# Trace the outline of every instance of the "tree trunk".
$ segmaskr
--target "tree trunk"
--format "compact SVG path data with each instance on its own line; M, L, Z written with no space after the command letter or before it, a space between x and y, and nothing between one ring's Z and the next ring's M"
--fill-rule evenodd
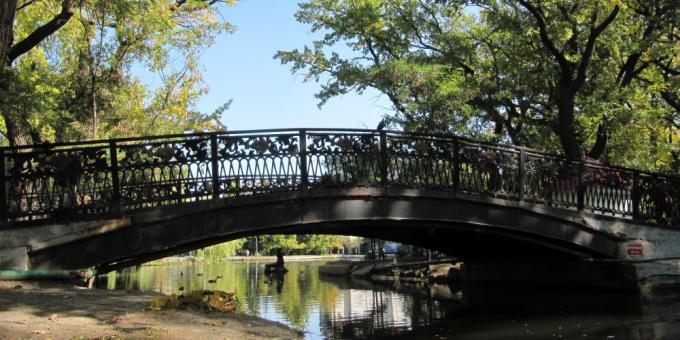
M29 145L41 142L38 132L32 128L24 115L18 113L18 117L10 117L7 112L3 112L2 116L5 121L7 132L7 137L11 146ZM5 107L5 111L9 108ZM5 88L0 91L5 91Z
M608 140L609 136L607 129L608 122L604 119L599 125L596 134L596 141L588 153L587 156L594 159L599 159L604 154Z
M10 62L8 57L9 51L13 43L13 28L18 0L4 0L0 2L0 74L4 73L6 65Z
M574 112L574 96L566 91L559 91L559 97L557 101L558 111L558 132L561 145L566 157L573 160L579 160L581 157L581 148L576 137L576 130Z
M20 41L15 44L13 34L18 0L0 0L0 104L1 114L4 119L7 130L7 137L11 146L31 144L40 141L38 131L32 127L28 121L27 112L23 109L16 108L6 101L10 96L12 78L8 70L14 60L30 50L65 25L73 15L72 8L74 0L62 0L62 11L56 15L48 22L37 28Z
M6 0L0 2L0 103L2 110L2 116L5 121L7 131L6 136L13 146L15 136L21 139L25 137L22 133L14 133L14 123L9 116L8 111L7 99L10 95L9 91L11 78L6 72L10 62L8 55L13 43L13 30L18 0Z
M89 100L92 125L91 128L91 139L95 140L97 137L97 99L96 101L97 93L97 71L97 67L94 60L95 59L92 50L91 42L88 40L89 65L90 77L90 87Z

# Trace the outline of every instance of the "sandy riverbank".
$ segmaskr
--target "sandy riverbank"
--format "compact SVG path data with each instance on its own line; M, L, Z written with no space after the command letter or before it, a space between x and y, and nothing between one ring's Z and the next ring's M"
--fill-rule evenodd
M282 339L301 338L301 334L281 324L251 316L240 314L224 314L215 312L184 310L154 311L148 310L149 302L156 294L133 291L88 290L65 284L41 282L0 281L0 339L199 339ZM18 284L22 288L15 288Z

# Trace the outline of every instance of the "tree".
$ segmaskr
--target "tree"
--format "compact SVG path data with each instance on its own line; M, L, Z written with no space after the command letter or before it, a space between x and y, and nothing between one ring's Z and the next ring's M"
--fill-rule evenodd
M305 247L304 249L306 254L327 254L336 249L343 248L342 237L338 235L321 235L313 234L311 235L306 235L302 237Z
M305 248L305 245L299 241L297 235L267 235L259 237L260 245L260 250L265 253L271 255L275 253L277 249L281 248L286 252L301 250Z
M280 51L274 56L292 67L292 72L304 72L306 80L325 81L317 95L321 106L331 97L372 87L382 92L391 100L395 113L390 119L408 130L447 131L561 152L569 158L579 159L585 154L594 158L611 158L611 149L618 152L612 157L625 161L645 147L646 142L626 143L632 126L657 131L661 113L653 94L663 82L660 77L645 78L662 55L677 55L677 41L670 42L668 31L677 27L678 3L670 1L632 0L602 1L493 1L378 0L344 1L311 0L301 4L296 16L299 21L311 25L313 31L325 32L323 37L300 50ZM333 50L343 42L353 51L343 55Z
M0 5L0 17L5 18L0 25L0 56L4 62L0 65L0 110L5 123L7 137L12 145L28 144L43 140L67 140L124 135L134 133L174 132L216 126L218 111L213 114L205 114L192 111L191 107L199 95L205 92L196 59L201 49L209 45L216 34L231 31L233 27L220 19L215 6L222 3L233 4L235 1L201 0L166 0L150 2L119 0L110 1L96 0L74 1L70 0L26 1L19 3L13 0ZM131 67L141 65L158 74L162 85L150 92L131 73Z
M236 254L236 250L242 248L246 241L247 240L243 238L203 248L197 250L195 256L212 260L224 260L227 258Z
M48 21L37 28L16 43L14 43L15 39L14 24L17 12L29 6L34 1L28 1L18 7L18 0L8 0L0 4L0 48L0 103L4 108L2 114L7 131L6 135L12 145L29 144L40 138L38 132L32 128L27 116L24 112L9 112L6 102L11 95L13 77L8 70L15 60L32 49L49 36L53 34L69 21L73 14L72 6L73 0L63 0L61 4L61 10Z

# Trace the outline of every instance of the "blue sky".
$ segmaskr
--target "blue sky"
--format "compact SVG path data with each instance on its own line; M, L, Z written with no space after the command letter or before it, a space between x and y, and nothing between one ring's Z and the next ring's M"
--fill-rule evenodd
M374 128L384 114L390 111L389 100L372 89L361 95L353 93L332 99L319 110L314 95L319 89L319 84L312 82L304 83L302 75L292 75L288 65L283 65L272 57L279 50L289 50L309 45L318 34L312 34L309 26L298 23L293 16L298 7L296 1L280 0L240 0L234 7L225 7L222 12L226 20L237 26L237 32L218 37L213 45L204 52L200 59L203 69L205 81L211 92L199 101L197 109L202 112L210 112L230 99L234 99L231 107L223 116L223 122L229 130L293 127L321 127Z

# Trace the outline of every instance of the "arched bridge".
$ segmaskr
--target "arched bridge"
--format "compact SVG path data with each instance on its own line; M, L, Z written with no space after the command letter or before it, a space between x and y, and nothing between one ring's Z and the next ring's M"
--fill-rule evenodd
M653 246L657 240L676 239L674 228L680 223L680 178L585 161L575 161L529 149L488 143L449 135L346 129L270 130L216 132L27 146L0 149L0 215L5 253L0 252L0 265L25 268L102 266L117 263L128 264L244 236L266 233L332 233L362 235L418 244L473 258L502 257L584 257L619 259L638 255L627 248L630 242L641 242L646 251L639 256L655 258L674 255L674 247Z

